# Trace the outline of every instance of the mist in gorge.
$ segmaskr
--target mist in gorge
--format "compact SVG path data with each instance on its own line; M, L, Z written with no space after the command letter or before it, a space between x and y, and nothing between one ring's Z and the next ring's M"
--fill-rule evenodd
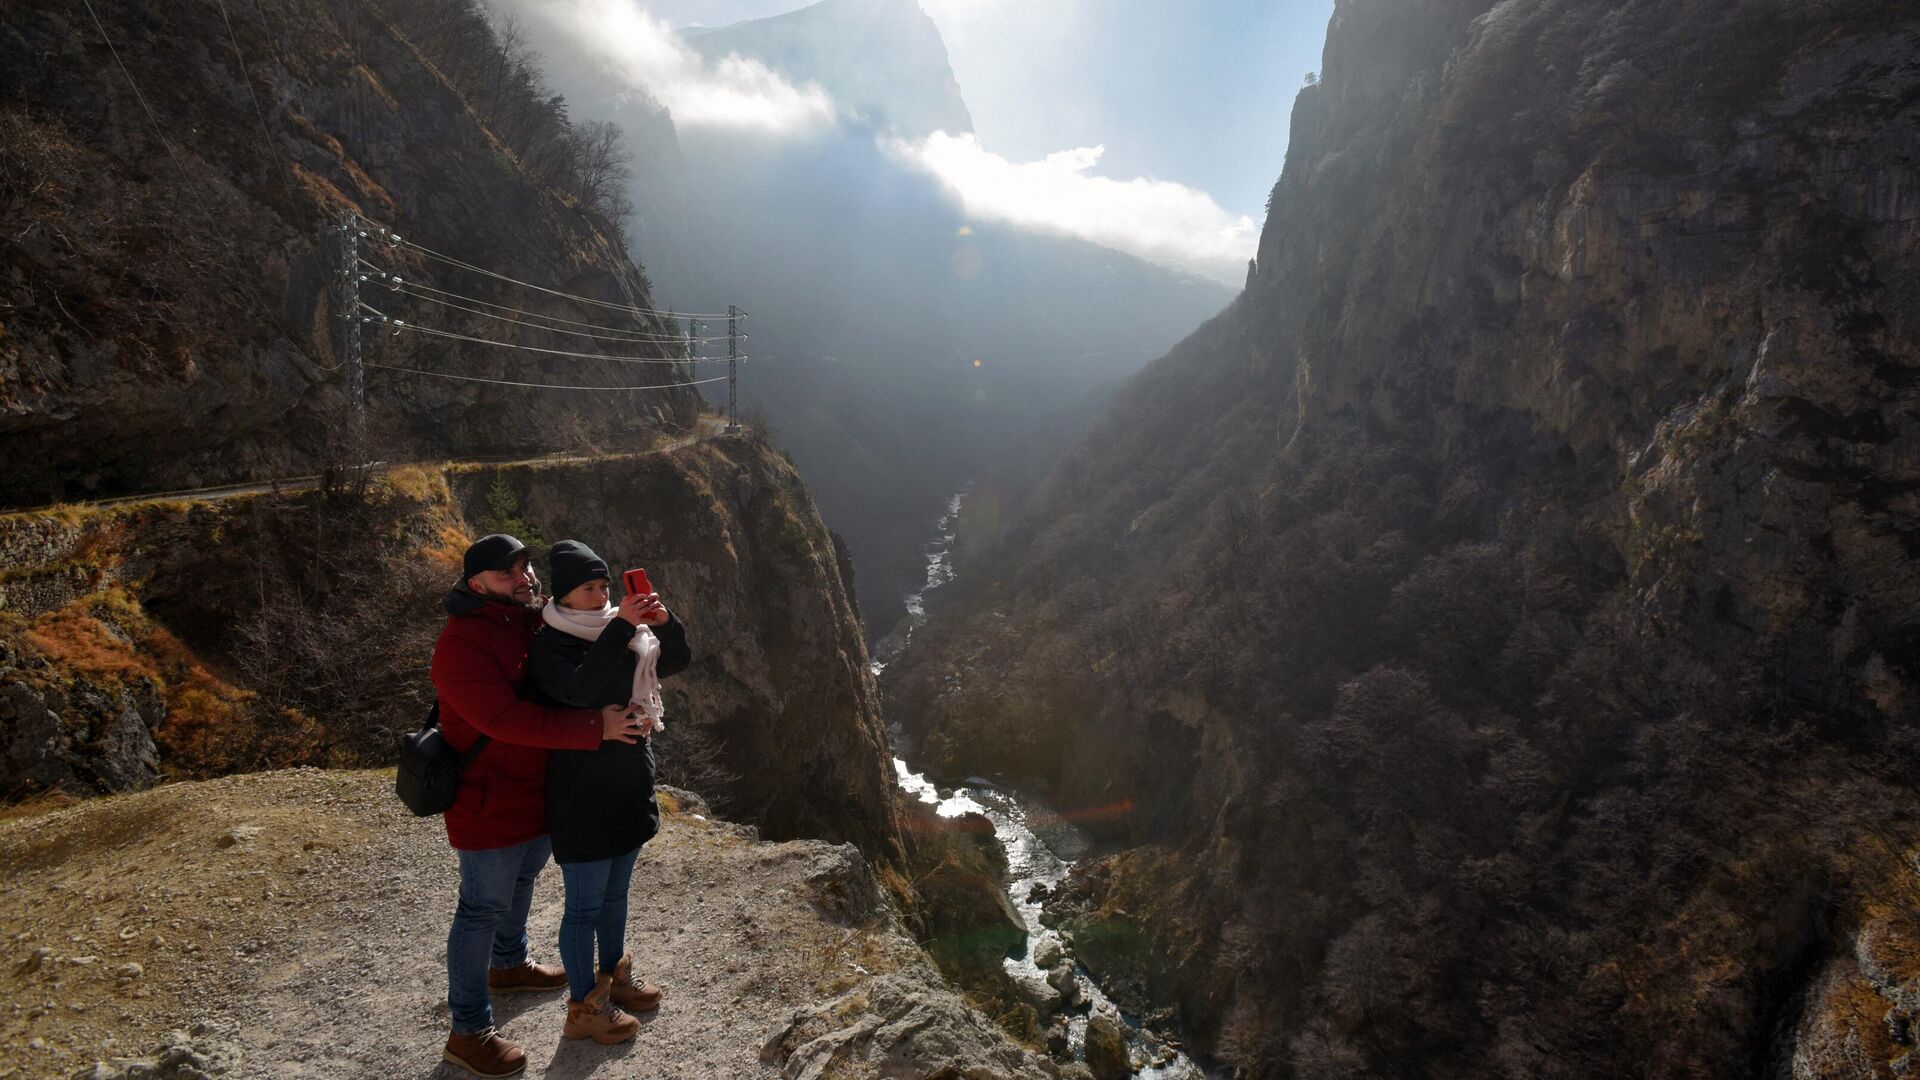
M453 1075L1221 1080L1407 1078L1893 1080L1920 1074L1920 43L1912 0L233 0L174 4L17 0L0 23L0 922L0 1076ZM494 989L556 992L491 1014ZM536 944L495 976L523 921Z
M1183 185L1095 178L1084 155L1011 163L982 149L935 23L907 0L835 0L737 26L674 31L631 0L502 0L497 9L531 49L574 120L618 123L632 157L632 246L665 306L712 312L731 302L745 309L739 407L762 417L808 478L826 519L852 546L870 635L882 636L897 616L896 602L925 572L919 544L957 486L1000 466L1034 477L1101 395L1222 308L1243 276L1254 228ZM1080 207L1084 236L1037 223ZM1041 199L1026 221L1009 201ZM725 385L702 388L724 405ZM985 206L977 213L956 181Z

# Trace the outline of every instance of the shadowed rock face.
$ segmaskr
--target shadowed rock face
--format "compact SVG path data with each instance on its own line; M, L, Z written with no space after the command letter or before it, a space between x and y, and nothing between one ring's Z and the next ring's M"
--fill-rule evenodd
M232 39L216 5L106 5L99 17L154 116L150 120L85 9L38 5L11 11L0 44L0 218L0 505L19 505L315 471L345 411L333 225L343 209L354 209L431 248L527 281L616 303L650 305L648 285L607 218L572 195L555 151L569 128L514 70L473 7L455 0L406 0L377 9L327 0L270 0L230 8ZM554 445L556 427L625 431L637 421L689 421L698 405L692 389L545 398L520 389L370 370L367 397L380 455L515 452ZM388 364L534 382L636 385L686 381L669 367L572 360L412 336L395 338L368 328L367 359ZM619 313L574 305L368 243L368 259L410 281L564 318L605 323ZM637 351L583 338L561 343L501 321L399 297L370 283L362 299L415 325L601 354Z
M1875 971L1826 959L1900 932L1911 829L1920 591L1920 352L1915 349L1920 23L1899 4L1465 2L1418 5L1346 0L1330 24L1323 83L1303 91L1254 276L1237 304L1140 375L1026 501L963 534L958 578L884 685L935 770L1040 772L1137 851L1097 870L1076 894L1075 916L1144 929L1121 968L1149 971L1216 1052L1257 1074L1751 1075L1793 1058L1814 1076L1845 1042L1851 1007L1910 1032L1904 989L1918 967L1881 945Z
M472 520L481 520L497 477L512 489L521 513L547 545L567 537L585 540L618 571L642 566L668 606L683 614L694 656L689 672L663 684L669 727L655 745L661 758L710 798L722 815L754 824L771 838L815 837L854 842L877 857L898 859L891 761L861 627L836 546L793 466L761 442L728 438L671 453L600 465L481 470L453 476L453 492Z
M472 537L507 526L538 547L569 537L586 540L619 571L640 566L687 625L694 663L663 686L669 728L654 741L664 779L696 787L719 810L773 838L813 837L855 843L879 865L903 862L887 742L860 624L833 540L793 466L761 440L741 436L630 457L396 472L359 504L341 504L317 493L0 518L0 751L0 798L54 789L85 795L145 787L161 775L181 779L296 764L390 765L393 733L418 726L433 698L425 667L444 616L440 598L459 574L459 554Z

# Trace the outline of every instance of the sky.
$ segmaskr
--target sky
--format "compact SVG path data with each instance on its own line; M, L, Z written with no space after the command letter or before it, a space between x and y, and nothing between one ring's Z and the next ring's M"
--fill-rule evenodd
M1317 71L1333 0L1221 0L1176 4L1160 0L918 0L939 28L976 128L972 138L934 136L922 143L888 146L897 158L939 176L978 215L1078 236L1235 284L1257 242L1266 198L1284 161L1291 104L1308 71ZM807 4L792 0L535 0L534 7L567 21L577 38L630 71L648 73L649 88L671 108L677 123L716 123L784 132L831 120L834 105L813 86L792 86L757 64L706 65L675 42L668 28L724 24L788 12Z
M1118 179L1138 177L1178 182L1205 191L1230 213L1261 219L1266 198L1283 164L1292 99L1309 71L1317 71L1334 0L1205 0L1191 4L1160 0L920 0L942 33L983 147L1023 163L1065 150L1105 146L1098 173ZM647 0L649 10L669 26L716 25L779 14L807 5L796 0Z

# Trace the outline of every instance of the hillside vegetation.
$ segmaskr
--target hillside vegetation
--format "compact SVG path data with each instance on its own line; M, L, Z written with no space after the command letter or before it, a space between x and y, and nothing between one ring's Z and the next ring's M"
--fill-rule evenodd
M478 0L264 0L247 4L98 5L100 26L79 5L18 5L0 29L0 423L0 506L184 488L244 478L301 475L354 456L343 444L348 384L341 363L339 215L352 210L432 249L513 277L614 303L651 306L648 281L623 247L626 158L610 128L572 124L524 45L496 37ZM691 389L552 396L374 368L366 388L377 458L618 445L641 426L691 424L699 402ZM523 381L618 386L686 382L681 369L535 354L368 328L367 360L392 366ZM368 240L363 255L411 282L510 307L657 336L666 324L546 296ZM634 354L636 344L565 338L368 285L361 298L407 322L455 333L597 354Z
M1623 3L1341 0L1330 28L1322 82L1302 92L1253 279L1236 304L1133 380L1025 501L982 507L963 527L959 573L906 657L885 673L890 706L938 769L1041 774L1068 806L1124 809L1103 819L1127 852L1087 871L1057 906L1089 961L1115 977L1142 972L1226 1060L1257 1076L1904 1076L1913 1043L1917 727L1920 714L1920 364L1915 192L1920 190L1920 20L1899 3Z

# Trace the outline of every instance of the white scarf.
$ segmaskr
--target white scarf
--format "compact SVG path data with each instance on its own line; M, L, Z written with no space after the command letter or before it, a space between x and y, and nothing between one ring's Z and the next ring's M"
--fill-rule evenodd
M630 701L651 721L651 732L664 731L664 705L659 692L657 664L662 648L659 640L645 624L636 627L628 648L638 656ZM598 611L581 610L558 605L557 600L549 599L541 611L545 624L559 631L587 641L596 641L618 615L618 608L610 604Z

